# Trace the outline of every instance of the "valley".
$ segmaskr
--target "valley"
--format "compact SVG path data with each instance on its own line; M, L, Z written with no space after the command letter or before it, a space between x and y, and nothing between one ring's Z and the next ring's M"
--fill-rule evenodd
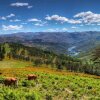
M0 43L7 42L11 42L24 44L24 45L32 47L37 47L42 49L51 51L62 54L67 54L69 53L68 50L70 47L76 46L75 51L77 56L78 51L79 52L81 53L79 54L86 53L90 50L100 45L100 32L96 31L86 31L84 32L34 32L36 33L32 32L28 32L26 33L24 32L11 34L1 35L0 38Z

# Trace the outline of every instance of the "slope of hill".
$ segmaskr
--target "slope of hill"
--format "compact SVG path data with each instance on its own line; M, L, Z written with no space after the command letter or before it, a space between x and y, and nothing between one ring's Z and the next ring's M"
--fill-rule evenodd
M31 47L25 46L21 44L13 43L2 43L4 44L0 44L0 59L1 61L5 59L15 59L19 60L28 61L33 63L33 65L39 66L44 65L60 69L74 70L77 71L81 70L80 65L81 65L81 61L78 59L70 57L66 55L61 54L59 55L55 53L48 51L36 48L37 47Z
M84 74L68 72L60 71L56 71L51 69L45 68L29 67L25 67L27 68L2 68L0 69L0 73L2 73L2 75L0 75L0 99L3 100L67 100L65 99L72 100L99 100L100 94L100 77ZM2 82L7 77L17 77L18 81L18 87L16 88L13 86L7 87L9 86L4 86ZM27 80L27 75L29 74L34 74L38 76L36 80L30 80L32 81Z

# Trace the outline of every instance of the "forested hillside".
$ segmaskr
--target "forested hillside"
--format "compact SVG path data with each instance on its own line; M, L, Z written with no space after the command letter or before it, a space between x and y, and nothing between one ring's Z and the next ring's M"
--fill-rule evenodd
M4 44L0 44L0 59L1 61L5 59L14 59L28 61L33 63L33 67L34 65L36 66L40 66L44 65L48 67L48 66L52 68L61 69L69 70L70 71L81 72L93 74L100 75L100 66L99 68L100 60L99 62L100 57L99 56L97 60L97 55L98 57L100 53L100 49L99 48L95 50L94 51L92 55L90 60L88 60L85 62L79 59L72 57L62 54L59 54L59 55L49 51L44 51L46 50L39 49L35 47L31 47L25 46L21 44L13 43L2 43Z
M12 59L23 60L33 62L33 66L34 65L38 66L44 64L48 66L49 64L52 67L60 69L76 70L77 71L82 69L79 67L81 63L81 61L75 58L70 57L62 54L60 55L54 53L49 51L44 51L46 50L39 49L35 47L28 47L21 44L13 43L4 43L0 45L0 58L1 60L6 59Z

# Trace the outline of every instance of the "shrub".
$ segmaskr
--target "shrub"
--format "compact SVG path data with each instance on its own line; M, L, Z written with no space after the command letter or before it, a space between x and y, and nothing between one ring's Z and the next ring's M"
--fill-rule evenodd
M52 100L52 95L48 94L50 95L47 94L46 96L46 100Z
M38 93L34 92L28 92L30 93L26 94L25 98L26 96L26 100L40 100L40 95L39 97Z

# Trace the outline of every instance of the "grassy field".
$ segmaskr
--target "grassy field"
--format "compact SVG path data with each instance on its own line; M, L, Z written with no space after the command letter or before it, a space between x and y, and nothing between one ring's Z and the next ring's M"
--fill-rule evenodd
M91 75L78 73L68 72L63 71L59 71L51 69L39 67L28 67L32 65L31 64L17 61L4 61L0 62L0 72L2 73L0 76L0 100L100 100L100 77L98 76ZM11 86L11 87L4 86L2 83L2 80L6 77L17 77L19 81L18 83L19 83L17 88ZM33 80L31 81L26 80L28 74L35 74L38 76L37 80ZM4 67L2 66L6 64L8 64L8 68L7 69L7 65Z
M4 61L0 61L0 68L20 68L29 66L33 66L31 65L33 64L25 61L21 61L11 60L2 60Z

